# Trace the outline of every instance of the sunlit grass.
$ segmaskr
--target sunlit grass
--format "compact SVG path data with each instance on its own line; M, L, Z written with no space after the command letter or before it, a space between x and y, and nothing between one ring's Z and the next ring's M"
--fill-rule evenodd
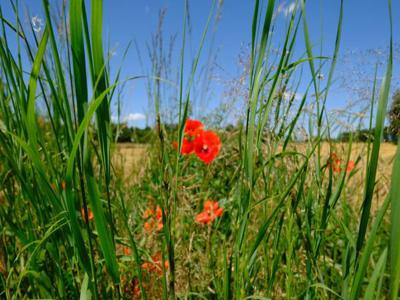
M399 220L400 155L398 148L393 161L382 160L382 139L393 68L392 40L384 80L379 88L379 99L371 111L370 124L375 136L366 143L336 143L331 136L336 126L328 119L326 107L340 50L344 1L340 1L335 40L331 41L333 52L329 56L317 55L308 30L308 16L304 1L296 1L280 41L277 59L272 54L274 16L278 5L272 0L265 2L256 0L252 24L248 24L251 35L247 105L243 120L231 130L208 127L190 116L191 94L215 4L208 16L189 74L184 74L185 64L188 5L184 2L183 30L178 82L179 100L176 124L173 128L162 119L161 93L154 93L155 128L146 145L132 154L121 146L114 144L110 107L116 87L129 80L140 80L143 76L122 79L110 80L110 59L103 54L102 1L70 0L68 12L60 22L69 26L57 27L50 15L51 1L42 0L46 19L40 30L23 25L17 3L12 2L15 16L4 16L0 8L1 33L0 42L0 298L11 299L46 298L61 299L163 299L321 299L398 298L400 277ZM312 74L301 99L294 99L299 85L297 76L306 69ZM300 141L296 137L299 121L304 115L308 123L307 137ZM157 87L167 84L155 68L147 78ZM323 64L328 67L328 79L322 84L318 77ZM391 1L389 0L388 36L392 38ZM295 53L295 44L302 45L302 56ZM17 51L11 47L10 39L17 39ZM21 61L25 54L29 61L27 65Z

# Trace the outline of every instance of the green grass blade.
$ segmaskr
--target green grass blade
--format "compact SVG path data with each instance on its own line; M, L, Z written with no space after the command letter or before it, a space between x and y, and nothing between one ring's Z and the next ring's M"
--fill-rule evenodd
M75 93L77 101L77 106L78 120L79 124L82 120L85 112L85 108L88 98L87 80L86 69L86 64L84 44L83 38L82 19L82 12L83 0L70 0L70 22L71 48L73 67L74 75L74 79Z
M376 118L374 137L373 146L370 159L368 166L366 187L363 201L361 218L359 226L359 231L357 241L357 253L359 253L363 245L370 215L370 211L375 185L376 175L378 164L380 147L383 134L385 120L390 87L392 75L392 65L393 55L391 49L388 64L386 74L381 86L378 107Z
M48 38L48 29L46 28L41 41L33 64L32 69L30 76L28 94L29 94L28 99L27 122L27 129L29 136L31 146L36 146L37 142L37 135L36 130L37 130L35 109L35 105L37 82L42 62L45 52L47 44Z
M400 217L399 219L400 213L400 142L397 147L397 152L395 160L393 165L392 178L390 197L391 197L391 229L390 252L390 295L390 299L394 300L398 298L398 294L400 282Z
M359 263L354 275L354 279L349 299L354 300L359 299L359 295L362 286L369 262L373 248L374 243L377 241L377 236L378 232L390 203L390 196L387 196L383 204L379 210L369 236L369 238L363 251L361 257L360 255Z
M386 261L387 259L388 250L386 247L385 249L382 253L376 265L368 284L365 294L365 300L370 300L374 299L374 297L376 290L376 286L380 277L382 276L385 270ZM397 295L396 298L394 299L397 299Z

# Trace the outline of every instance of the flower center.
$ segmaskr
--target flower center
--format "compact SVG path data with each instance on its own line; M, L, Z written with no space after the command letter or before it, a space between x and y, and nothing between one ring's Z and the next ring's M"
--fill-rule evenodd
M209 151L208 150L208 145L203 145L202 150L205 152Z

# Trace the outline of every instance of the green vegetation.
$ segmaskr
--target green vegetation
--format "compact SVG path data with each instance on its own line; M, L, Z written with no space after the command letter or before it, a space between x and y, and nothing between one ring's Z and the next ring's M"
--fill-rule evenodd
M50 15L52 1L42 0L47 22L40 32L25 27L16 4L13 18L3 15L0 4L0 181L0 298L11 299L294 299L397 299L399 295L400 271L399 215L400 211L400 151L398 147L391 173L381 177L378 171L382 163L379 159L384 134L393 66L391 4L389 0L388 34L390 41L386 70L376 101L364 145L365 164L352 157L353 141L362 139L365 133L347 134L345 148L334 144L326 109L340 47L344 0L340 1L335 41L331 41L333 51L329 57L320 55L311 42L305 1L296 1L281 38L278 59L271 61L272 37L277 1L255 2L253 20L249 27L251 38L247 104L244 121L225 130L195 131L189 136L187 124L194 78L214 9L210 13L189 73L184 75L187 46L187 4L184 14L180 72L177 84L179 91L176 126L166 124L162 117L159 92L153 95L155 117L153 128L141 129L112 124L110 106L117 86L140 77L122 78L111 80L108 60L103 51L102 1L72 0L60 23L70 25L57 27ZM134 183L127 184L115 171L112 158L115 141L145 143L149 145L142 169ZM312 76L306 92L297 103L295 97L300 68L308 69ZM298 123L302 115L307 115L308 127L307 138L300 144L297 139ZM324 84L317 77L323 64L330 68ZM157 87L164 84L160 74L155 70L150 79ZM20 58L25 48L31 64L28 71ZM294 47L296 43L304 44L303 55L295 56ZM9 42L10 38L17 38L17 52ZM294 90L291 99L284 99L284 92ZM392 119L398 108L395 103L390 113ZM208 161L204 156L211 150L214 156ZM187 151L188 143L194 143L194 150ZM196 154L183 155L185 151Z
M390 110L389 111L389 118L390 124L389 129L393 140L398 139L400 135L400 90L396 90L394 94Z

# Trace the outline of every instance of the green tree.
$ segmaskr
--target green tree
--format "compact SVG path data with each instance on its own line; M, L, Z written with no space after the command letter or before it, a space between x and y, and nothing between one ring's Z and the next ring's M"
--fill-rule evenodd
M399 89L394 92L391 108L389 114L390 125L389 125L391 137L392 140L397 141L400 135L400 89Z

